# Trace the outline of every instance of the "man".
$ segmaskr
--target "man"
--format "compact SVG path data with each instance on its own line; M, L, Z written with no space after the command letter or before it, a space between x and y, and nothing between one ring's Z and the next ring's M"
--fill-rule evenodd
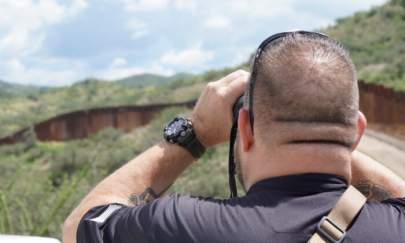
M248 73L240 70L206 86L192 114L191 121L181 118L175 119L165 131L165 140L145 152L102 181L80 204L68 218L64 227L64 242L92 242L250 242L306 242L316 231L317 224L334 206L350 182L362 189L369 197L369 202L364 206L347 233L344 242L405 242L405 182L389 170L364 155L354 151L365 130L366 120L359 110L358 88L355 69L346 51L335 41L320 34L301 31L281 34L262 44L255 58L250 79ZM232 106L245 90L250 83L244 106L239 112L237 142L235 147L238 172L241 183L247 192L246 196L224 200L173 195L150 201L166 190L186 168L208 148L227 141L232 124Z

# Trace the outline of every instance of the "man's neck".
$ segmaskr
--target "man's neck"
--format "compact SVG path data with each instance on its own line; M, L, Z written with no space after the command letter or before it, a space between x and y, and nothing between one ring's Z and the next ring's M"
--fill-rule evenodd
M301 144L297 145L292 144L290 145L283 145L273 149L269 149L258 156L256 161L253 162L248 178L246 178L246 187L247 189L257 182L269 178L289 175L309 173L319 173L334 174L343 177L349 182L351 178L351 160L350 151L343 147L334 145L325 144L313 145L315 144L305 145Z

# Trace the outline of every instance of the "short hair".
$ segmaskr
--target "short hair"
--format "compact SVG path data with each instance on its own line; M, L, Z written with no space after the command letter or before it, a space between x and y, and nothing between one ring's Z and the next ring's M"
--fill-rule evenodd
M269 132L268 126L275 122L308 125L321 124L325 126L354 127L357 123L359 104L359 94L355 67L348 53L342 45L333 39L314 35L308 35L297 33L291 33L268 44L263 51L256 64L256 78L253 93L253 107L255 124L263 135ZM355 135L349 137L337 142L350 146L354 143ZM339 140L342 136L338 138L325 138L321 140Z

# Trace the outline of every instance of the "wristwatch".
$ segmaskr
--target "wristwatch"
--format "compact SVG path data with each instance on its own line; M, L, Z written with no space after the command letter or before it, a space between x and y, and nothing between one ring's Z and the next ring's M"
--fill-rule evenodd
M197 159L201 157L204 153L206 149L203 144L199 141L195 133L191 120L183 117L177 117L167 125L164 129L164 136L165 140L172 144L176 144L185 148L191 153L193 157Z

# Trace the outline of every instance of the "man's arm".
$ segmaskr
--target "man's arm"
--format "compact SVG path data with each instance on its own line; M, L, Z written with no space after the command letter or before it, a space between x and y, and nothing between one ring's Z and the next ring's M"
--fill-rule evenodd
M359 190L367 197L369 201L380 201L391 198L405 198L405 181L393 172L378 162L369 157L361 152L355 151L352 156L352 177L351 184L355 186Z
M68 243L72 243L76 242L76 234L78 225L84 214L94 207L107 204L118 203L126 205L131 205L131 199L135 195L139 195L149 189L153 190L155 193L160 194L173 183L180 174L192 163L193 159L192 155L185 149L177 145L173 145L166 142L162 142L146 151L119 169L100 183L86 196L75 210L71 214L65 222L63 229L63 242ZM237 98L245 91L249 73L239 70L218 81L209 83L203 92L193 112L192 119L195 130L198 138L206 147L210 147L220 143L224 142L228 139L232 123L232 107Z

